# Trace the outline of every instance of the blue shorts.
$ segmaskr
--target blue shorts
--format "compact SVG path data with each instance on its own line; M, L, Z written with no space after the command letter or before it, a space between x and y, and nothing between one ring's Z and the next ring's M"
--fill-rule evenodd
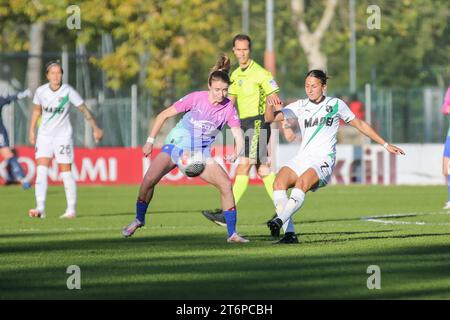
M162 146L161 151L162 152L167 153L171 158L171 159L175 165L178 161L181 156L185 150L193 151L194 150L184 149L179 147L173 144L166 144ZM205 147L204 146L201 150L205 159L211 158L211 150L209 146Z
M444 157L450 158L450 137L449 135L446 139L444 151Z
M9 141L8 134L5 127L4 126L0 126L0 148L7 147L9 147Z

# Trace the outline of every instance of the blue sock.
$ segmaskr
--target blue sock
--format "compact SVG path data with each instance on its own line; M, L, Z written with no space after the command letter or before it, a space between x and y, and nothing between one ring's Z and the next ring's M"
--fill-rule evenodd
M11 170L12 172L12 169L10 165L9 164L6 168L6 178L5 178L7 182L13 182L15 180L13 176Z
M12 175L15 180L18 181L19 181L25 178L25 174L23 170L16 157L13 157L8 160L8 163L11 168Z
M447 176L448 188L448 201L450 201L450 175Z
M236 228L237 216L236 207L233 207L223 212L227 226L228 236L229 237L234 233L236 232Z
M144 201L138 199L136 203L136 219L137 219L143 223L145 223L145 216L148 206L148 204Z

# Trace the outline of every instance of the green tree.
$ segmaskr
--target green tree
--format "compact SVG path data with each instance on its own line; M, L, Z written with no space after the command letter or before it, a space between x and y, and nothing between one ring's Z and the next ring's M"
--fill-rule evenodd
M143 67L145 74L142 85L149 90L156 102L161 105L168 100L173 100L180 92L184 93L189 90L192 77L198 82L199 77L206 84L208 67L213 65L221 48L227 39L221 37L226 25L222 15L221 3L217 1L208 2L197 0L184 1L180 0L156 1L111 1L105 6L102 1L86 1L80 5L84 19L93 24L101 24L103 30L111 32L115 45L115 51L100 58L93 58L92 61L106 71L109 86L116 89L121 87L125 82L138 76ZM83 41L89 41L98 35L89 28L82 36ZM141 65L144 57L149 57L145 60L145 65Z
M450 60L448 53L450 49L450 27L448 23L450 16L450 9L446 0L420 0L414 1L404 0L402 1L371 1L371 4L378 5L381 10L381 28L371 30L367 28L365 18L369 17L365 11L369 2L360 5L358 9L359 24L358 37L358 53L361 80L369 81L370 70L376 69L377 73L376 83L384 86L413 87L428 85L438 85L450 80L450 73L448 68Z

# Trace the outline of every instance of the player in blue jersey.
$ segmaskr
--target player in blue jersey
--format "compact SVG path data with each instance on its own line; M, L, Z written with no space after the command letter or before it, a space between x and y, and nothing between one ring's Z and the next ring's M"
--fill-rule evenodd
M9 143L9 139L7 131L3 123L2 116L2 110L4 106L14 101L28 97L31 95L29 88L27 90L20 92L16 95L12 95L4 97L0 97L0 154L4 161L7 161L10 172L13 180L21 183L23 189L29 189L31 186L29 181L25 178L25 174L22 167L19 163L17 158L11 149Z

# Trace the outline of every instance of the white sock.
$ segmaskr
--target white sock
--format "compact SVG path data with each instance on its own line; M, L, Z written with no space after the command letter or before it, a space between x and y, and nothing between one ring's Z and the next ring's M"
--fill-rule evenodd
M66 171L61 173L61 175L64 185L67 203L67 211L70 212L75 212L76 206L76 196L77 198L76 191L76 183L73 177L72 172L68 171Z
M279 216L280 218L283 222L284 223L289 220L294 213L300 209L304 201L305 197L305 193L301 190L297 188L294 188L291 193L290 197L283 211Z
M41 212L45 212L45 207L47 191L48 187L48 167L46 166L38 165L37 168L37 172L35 186L35 194L37 206L36 209Z
M286 190L274 190L273 193L273 199L277 215L280 216L284 210L285 207L288 201L287 193ZM289 232L293 232L295 233L294 223L292 218L283 224L283 229L285 233Z

